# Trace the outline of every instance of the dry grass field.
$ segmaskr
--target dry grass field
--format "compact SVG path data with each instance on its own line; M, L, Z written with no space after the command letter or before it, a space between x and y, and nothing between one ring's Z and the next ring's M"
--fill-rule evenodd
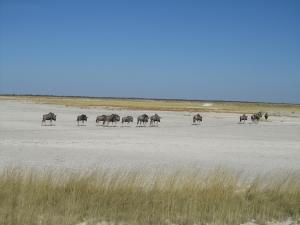
M207 174L200 171L186 172L182 171L169 174L155 174L150 178L141 173L133 171L94 171L87 173L63 173L63 171L53 171L41 172L16 169L6 169L0 173L0 225L58 225L95 224L161 225L191 224L237 225L255 220L255 224L265 224L269 221L275 220L280 221L290 218L296 223L300 218L300 173L286 174L281 177L257 177L253 179L246 179L242 174L230 173L220 169Z
M263 103L254 103L232 102L216 102L194 101L165 100L150 100L120 99L98 98L68 97L60 97L38 96L0 96L0 100L19 100L30 101L34 103L47 104L81 107L109 107L133 110L144 110L167 111L176 111L199 112L221 112L244 113L254 113L260 111L273 113L273 115L284 114L288 114L292 115L296 113L300 113L300 105Z

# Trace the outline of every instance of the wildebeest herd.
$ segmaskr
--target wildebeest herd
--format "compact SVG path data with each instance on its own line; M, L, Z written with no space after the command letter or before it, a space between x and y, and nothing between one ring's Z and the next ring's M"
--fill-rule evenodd
M251 116L251 121L254 122L258 122L263 116L263 112L259 112L257 113L256 113L252 115ZM241 116L240 117L240 122L243 122L241 121L246 122L244 121L248 120L248 116L244 114ZM270 115L266 112L264 115L265 120L268 120L269 116Z
M146 114L141 114L137 119L137 125L146 125L150 118L150 126L157 124L160 122L161 118L158 114L154 114L154 115L150 117ZM109 115L105 115L97 116L96 118L96 122L97 126L101 121L103 125L107 125L116 123L120 121L120 116L116 114L113 114ZM49 113L42 116L42 125L46 125L46 121L49 120L52 125L52 121L56 121L56 115L52 112ZM80 121L83 125L85 121L86 123L88 118L85 114L82 114L77 116L77 123L78 127L80 124ZM125 116L127 117L122 117L122 121L121 119L122 124L125 123L129 124L130 123L134 122L134 120L132 116Z
M141 125L145 126L148 122L150 118L150 126L160 123L161 118L158 114L154 114L154 115L150 117L146 114L143 114L137 117L137 125ZM120 116L116 114L113 114L109 115L105 115L97 116L96 118L96 122L97 126L101 121L103 125L107 125L116 123L120 121ZM264 116L265 120L268 120L269 116L270 115L266 112L263 116L263 112L259 112L252 115L251 116L251 121L253 122L257 122ZM52 121L56 121L56 115L52 112L49 113L42 116L42 125L46 125L46 121L49 120L52 125ZM85 121L86 123L88 118L85 114L82 114L77 116L77 124L79 127L80 121L83 125ZM134 120L132 116L126 116L121 119L122 124L125 123L129 124L134 122ZM198 124L202 121L202 117L199 113L193 116L193 124ZM245 121L248 120L248 115L244 114L240 116L240 123Z

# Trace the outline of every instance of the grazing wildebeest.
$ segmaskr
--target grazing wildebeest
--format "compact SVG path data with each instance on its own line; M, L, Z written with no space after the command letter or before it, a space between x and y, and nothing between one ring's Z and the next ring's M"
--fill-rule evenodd
M82 115L78 115L77 118L77 124L79 127L79 121L81 121L84 125L84 121L88 121L87 120L88 117L84 114L80 114Z
M53 122L51 121L56 121L56 115L54 113L50 112L51 113L45 114L43 115L42 120L42 125L48 120L49 120L51 124Z
M202 122L202 117L199 113L195 115L194 115L193 119L193 123L198 122Z
M102 116L98 116L96 117L96 121L97 125L101 120L103 123L104 124L107 116L105 115L100 115Z
M131 116L125 116L127 117L122 117L122 124L125 122L127 122L127 124L130 124L128 123L133 122L133 117Z
M140 115L137 119L137 125L144 123L142 124L144 124L148 122L149 118L149 116L145 114Z
M154 124L160 122L161 117L157 114L156 114L150 117L150 124L151 126L154 122Z
M115 123L119 121L120 121L120 116L116 114L112 114L108 116L106 116L106 117L103 124L105 124L107 121L108 126L111 121L111 123Z
M268 120L269 115L268 115L267 111L264 116L266 121L267 120Z
M242 122L244 122L248 119L248 115L247 117L244 113L241 117L240 115L240 122L244 121Z

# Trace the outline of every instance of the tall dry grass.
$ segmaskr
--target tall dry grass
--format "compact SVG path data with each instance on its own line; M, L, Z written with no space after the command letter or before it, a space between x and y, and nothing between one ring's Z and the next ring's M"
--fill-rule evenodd
M113 224L153 225L166 224L226 224L231 225L240 224L254 219L262 224L273 219L282 220L291 217L295 220L300 219L300 174L296 173L269 177L259 177L247 179L243 175L236 173L227 173L221 170L208 173L194 172L184 172L169 174L158 173L150 176L132 171L116 171L100 170L89 173L67 173L51 171L29 171L18 169L6 169L0 173L0 225L33 225L38 224L61 225L78 224L85 221L89 224L97 224L97 222L106 221Z

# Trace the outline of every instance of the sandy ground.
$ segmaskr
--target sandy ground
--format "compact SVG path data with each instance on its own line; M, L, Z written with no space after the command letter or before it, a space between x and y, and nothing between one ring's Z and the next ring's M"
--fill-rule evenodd
M128 126L122 126L121 123L110 127L96 126L95 121L96 115L117 113L121 116L131 115L135 118L144 111L130 111L117 109L97 108L81 109L81 108L31 103L18 101L0 100L0 168L11 166L21 166L39 168L87 169L100 167L111 168L151 168L178 169L185 167L191 168L198 167L206 168L225 167L255 173L300 170L300 117L270 117L270 121L254 124L250 122L243 124L238 123L239 115L227 113L203 113L204 122L200 125L192 125L192 113L186 112L158 112L162 117L162 123L157 127L136 127L136 122ZM55 126L41 126L41 115L51 111L57 114L57 121ZM89 117L86 126L77 126L75 120L77 115L85 112ZM146 111L151 115L155 112Z

